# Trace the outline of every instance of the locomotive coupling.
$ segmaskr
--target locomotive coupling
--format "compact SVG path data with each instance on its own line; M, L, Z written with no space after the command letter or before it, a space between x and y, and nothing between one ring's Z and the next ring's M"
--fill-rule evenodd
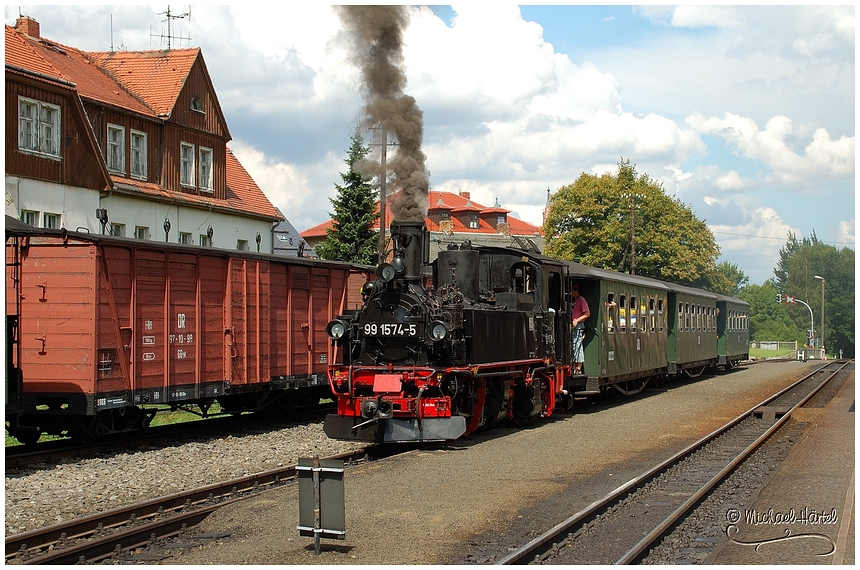
M391 402L380 397L378 400L365 400L361 402L360 407L362 417L369 419L389 419L393 417L393 406Z

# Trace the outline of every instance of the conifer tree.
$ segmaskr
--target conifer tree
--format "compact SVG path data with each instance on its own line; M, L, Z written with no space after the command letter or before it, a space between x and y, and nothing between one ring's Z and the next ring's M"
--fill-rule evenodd
M344 185L335 185L338 195L330 200L335 211L329 213L333 221L332 228L326 230L327 235L325 241L315 248L322 259L337 260L370 265L376 264L378 255L378 233L375 229L379 216L375 206L376 194L370 182L372 176L362 173L359 169L360 163L370 153L370 148L365 146L359 129L357 126L351 138L351 143L345 163L349 166L347 173L340 173Z

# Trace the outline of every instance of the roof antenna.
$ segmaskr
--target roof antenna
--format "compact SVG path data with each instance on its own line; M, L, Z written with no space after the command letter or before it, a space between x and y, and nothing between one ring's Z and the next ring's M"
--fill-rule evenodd
M165 36L163 28L161 34L152 34L150 25L150 37L159 37L162 44L167 40L167 50L171 50L171 41L175 39L180 41L186 41L189 45L191 40L190 34L186 37L182 35L181 30L178 37L174 37L171 30L171 20L187 18L189 22L193 21L191 13L191 8L190 4L186 12L179 14L172 13L169 4L166 12L157 14L166 16L167 28L167 32Z

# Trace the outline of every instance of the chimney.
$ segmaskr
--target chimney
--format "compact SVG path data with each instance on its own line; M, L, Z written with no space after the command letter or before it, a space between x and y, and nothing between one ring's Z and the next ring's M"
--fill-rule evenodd
M27 16L21 15L16 21L15 28L19 31L33 38L40 39L40 25L38 21Z
M470 199L470 192L468 191L464 191L460 190L459 193L460 196L468 200Z

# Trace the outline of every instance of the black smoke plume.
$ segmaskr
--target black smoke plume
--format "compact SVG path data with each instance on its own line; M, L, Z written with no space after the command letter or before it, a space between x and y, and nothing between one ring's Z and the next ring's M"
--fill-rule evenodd
M389 186L390 205L394 219L400 221L424 221L428 208L429 174L425 168L426 157L421 149L423 138L423 115L414 98L404 93L407 81L403 65L403 31L408 24L408 12L404 6L359 6L349 5L336 8L352 42L351 61L359 68L362 80L362 94L365 100L364 112L369 125L382 127L388 133L389 141L397 144L393 157L388 158L387 167L391 175ZM377 163L373 174L380 174L381 166Z

